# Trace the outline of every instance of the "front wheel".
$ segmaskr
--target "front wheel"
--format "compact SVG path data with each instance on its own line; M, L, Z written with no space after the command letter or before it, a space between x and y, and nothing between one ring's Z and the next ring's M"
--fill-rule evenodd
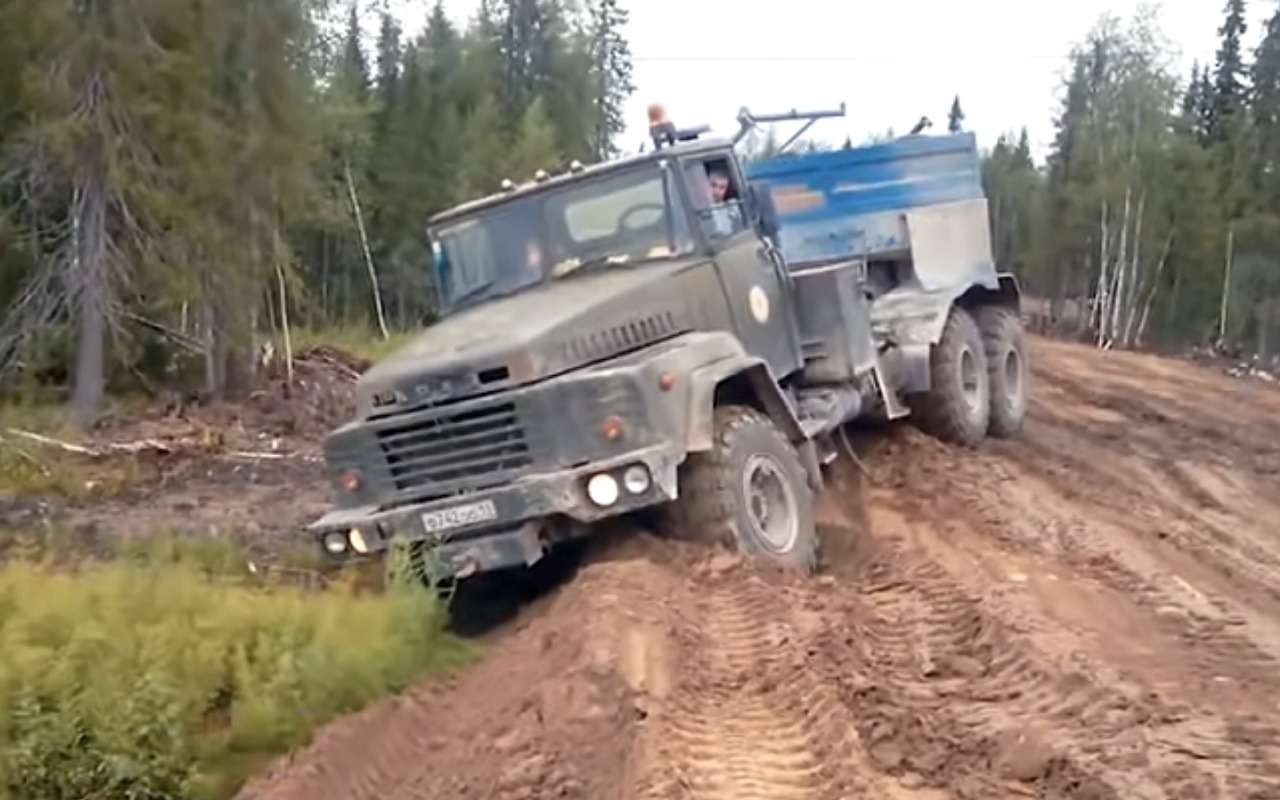
M709 453L692 453L681 471L680 496L672 505L670 518L679 536L722 544L747 555L762 558L788 569L809 573L817 567L818 547L812 496L805 470L794 446L767 416L751 408L728 406L716 409L714 447Z

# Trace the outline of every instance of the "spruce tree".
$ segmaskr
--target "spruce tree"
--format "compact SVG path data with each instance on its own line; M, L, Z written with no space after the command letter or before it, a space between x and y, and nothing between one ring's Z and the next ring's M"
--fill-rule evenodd
M628 20L628 12L619 6L617 0L599 0L591 7L591 26L590 31L591 59L596 107L596 120L592 138L592 150L595 157L602 160L618 154L616 138L625 128L625 104L635 89L632 79L632 65L630 49L622 31Z
M948 120L948 131L953 134L960 133L963 129L963 123L965 115L961 107L959 98L957 94L954 99L949 111Z
M1246 69L1243 60L1241 40L1247 29L1244 0L1227 0L1223 25L1218 30L1221 40L1217 54L1208 131L1215 139L1222 140L1228 137L1228 120L1240 110L1244 104L1246 87L1245 83Z

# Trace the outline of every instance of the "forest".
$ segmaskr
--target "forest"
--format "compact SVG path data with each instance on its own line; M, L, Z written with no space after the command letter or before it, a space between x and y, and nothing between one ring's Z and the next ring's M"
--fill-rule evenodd
M433 305L424 228L430 213L495 187L502 177L612 156L632 84L625 11L615 0L493 0L466 21L452 19L437 1L422 30L406 31L385 5L357 0L227 0L223 2L2 0L0 9L0 119L0 377L0 385L66 385L75 418L91 422L109 391L176 385L212 398L233 398L249 390L262 345L291 327L369 326L377 336L431 322Z
M1050 322L1061 332L1106 347L1143 347L1178 352L1194 346L1270 355L1280 343L1280 9L1269 18L1254 53L1243 47L1248 30L1246 0L1227 0L1218 32L1219 46L1211 62L1197 63L1188 75L1177 75L1156 9L1145 9L1128 22L1111 15L1102 18L1072 53L1055 125L1056 135L1044 164L1034 164L1026 134L1002 136L985 158L984 169L997 261L1014 269L1029 292L1048 301Z
M99 0L66 3L2 0L0 6L0 183L0 387L59 387L77 421L92 422L110 392L173 387L209 398L235 398L249 390L264 344L288 349L286 331L361 330L380 338L432 322L435 305L423 225L431 213L496 187L502 178L615 156L633 83L626 10L615 0L486 0L469 20L454 20L437 1L421 30L409 30L378 0L227 0L221 3ZM1072 51L1048 157L1036 164L1025 134L1004 134L982 157L997 261L1017 273L1058 332L1104 346L1182 350L1203 345L1269 354L1280 335L1280 60L1280 10L1270 18L1256 48L1247 49L1246 0L1227 0L1213 58L1180 75L1154 8L1126 20L1105 15ZM964 127L959 96L949 112L951 129Z

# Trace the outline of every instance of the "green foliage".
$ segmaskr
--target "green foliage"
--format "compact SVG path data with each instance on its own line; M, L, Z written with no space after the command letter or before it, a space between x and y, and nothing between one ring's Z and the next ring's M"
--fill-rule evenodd
M428 217L452 204L495 189L506 174L614 152L625 100L632 90L624 11L615 0L505 0L486 4L465 26L451 21L437 0L422 31L405 31L378 3L238 0L197 4L134 0L90 5L0 2L0 249L0 370L22 362L29 339L44 340L48 330L75 334L92 307L108 318L59 352L59 371L68 374L84 343L111 338L100 359L89 351L89 366L105 361L128 367L146 346L129 338L137 315L210 345L202 368L163 375L185 392L198 374L212 396L244 392L252 382L250 349L278 332L280 279L284 279L291 322L315 328L352 324L372 316L375 297L353 207L359 202L383 304L392 325L408 330L432 319L437 308L425 231ZM87 176L95 178L93 197L103 196L105 252L92 304L67 291L66 271L81 261L71 250L71 216L88 216L72 204ZM6 310L33 285L51 300L10 316ZM365 45L370 11L377 12L376 49Z
M415 335L416 331L401 331L393 333L388 339L383 340L374 327L353 322L349 324L333 325L321 328L304 328L292 331L292 343L295 352L301 352L307 348L321 346L335 347L355 357L372 361L378 361L408 343Z
M386 694L401 691L427 672L462 664L467 652L443 633L441 611L433 597L418 585L394 583L385 594L364 594L342 587L315 593L259 586L226 568L228 553L174 550L84 566L72 574L19 562L0 568L0 798L217 798L230 796L246 774L272 756L302 744L316 727L337 714L353 711Z
M1218 30L1221 41L1217 53L1212 96L1209 103L1208 133L1214 138L1221 139L1226 137L1230 128L1229 122L1243 110L1247 88L1245 82L1247 71L1243 58L1241 39L1247 31L1244 0L1226 0L1223 25Z

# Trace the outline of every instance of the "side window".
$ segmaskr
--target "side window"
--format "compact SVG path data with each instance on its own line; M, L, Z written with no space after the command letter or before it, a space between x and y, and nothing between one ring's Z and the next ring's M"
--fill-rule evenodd
M736 175L729 160L723 157L712 157L703 160L688 162L686 166L686 176L694 202L695 211L706 234L714 240L734 235L747 227L741 192Z

